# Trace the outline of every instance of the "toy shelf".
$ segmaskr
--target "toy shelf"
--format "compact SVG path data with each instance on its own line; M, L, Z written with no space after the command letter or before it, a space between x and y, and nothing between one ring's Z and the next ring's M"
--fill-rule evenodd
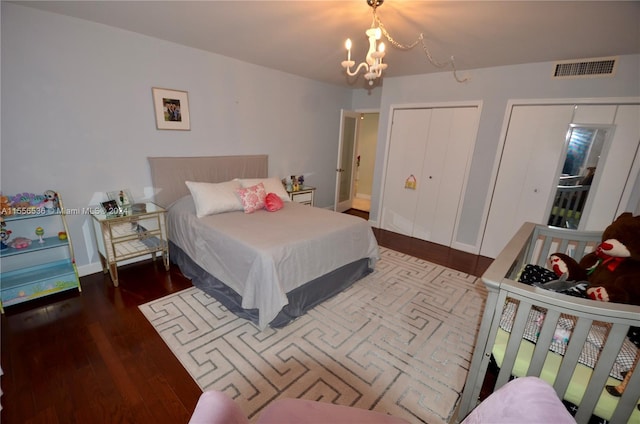
M58 203L57 208L49 210L38 208L28 208L18 213L3 217L7 227L11 226L13 237L25 237L31 239L31 244L23 248L15 248L7 246L0 250L0 312L4 312L4 307L21 303L71 289L81 290L79 278L75 263L72 244L65 217L62 200L58 194ZM38 238L33 239L33 226L41 227L45 233L57 235L43 238L42 244ZM68 236L62 241L57 234L62 231ZM11 236L7 244L11 245ZM28 219L28 223L23 222Z

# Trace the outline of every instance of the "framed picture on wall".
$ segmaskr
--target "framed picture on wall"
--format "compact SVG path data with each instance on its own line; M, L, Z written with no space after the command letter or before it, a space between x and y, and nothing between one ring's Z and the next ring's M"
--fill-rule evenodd
M155 112L156 128L163 130L190 130L190 123L188 97L188 93L184 91L153 87L152 90Z

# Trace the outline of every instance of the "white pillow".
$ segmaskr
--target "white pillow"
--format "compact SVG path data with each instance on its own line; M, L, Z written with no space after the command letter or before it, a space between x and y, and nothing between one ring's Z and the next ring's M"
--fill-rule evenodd
M235 180L221 183L212 183L184 181L191 193L196 207L196 213L198 218L209 215L232 211L244 210L242 204L235 191L241 187L240 182Z
M269 178L240 179L235 179L232 181L239 181L243 188L247 188L262 183L264 184L266 194L270 193L274 193L280 197L285 203L291 201L289 195L283 185L280 179L274 177Z

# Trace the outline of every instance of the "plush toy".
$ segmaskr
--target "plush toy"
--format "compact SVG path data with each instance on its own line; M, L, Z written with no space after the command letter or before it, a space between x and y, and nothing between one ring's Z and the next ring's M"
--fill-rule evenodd
M26 248L30 246L32 242L33 241L29 239L24 237L18 237L14 239L9 243L9 246L15 249L21 249Z
M5 228L0 228L0 249L6 249L8 246L8 242L11 232L10 230L6 230Z
M574 259L562 253L553 253L549 259L553 269L556 274L569 281L588 281L587 294L591 299L610 302L640 305L640 216L633 217L629 212L622 214L610 225L604 230L601 243L594 252L587 254L578 262Z
M9 197L4 195L0 195L0 215L5 216L9 216L13 214L12 203Z
M3 217L0 214L0 249L4 249L8 247L8 240L10 236L11 232L11 231L6 229L6 224Z
M46 211L51 212L58 208L58 196L56 192L52 190L48 190L44 192L44 200L42 204L42 205Z
M31 207L31 202L33 199L34 193L20 193L13 196L10 200L12 204L12 206L16 209L21 211L16 213L22 213Z
M624 213L603 231L602 241L595 251L586 255L578 262L566 255L559 253L552 254L549 259L556 274L567 280L579 281L584 280L588 281L586 293L591 299L600 301L640 305L640 216L635 217L630 213ZM617 397L622 395L638 363L640 356L639 351L630 370L626 374L623 381L617 386L607 385L606 389L609 394Z

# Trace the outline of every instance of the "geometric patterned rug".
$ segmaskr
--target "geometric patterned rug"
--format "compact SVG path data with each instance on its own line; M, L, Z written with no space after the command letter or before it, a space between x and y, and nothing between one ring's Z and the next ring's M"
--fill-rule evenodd
M142 305L140 309L203 391L209 389L221 390L233 398L253 422L263 408L277 398L303 398L379 411L404 418L410 422L448 423L460 397L467 374L486 295L484 285L476 277L381 247L375 271L341 293L319 305L284 328L260 330L249 321L236 317L214 299L194 287Z

